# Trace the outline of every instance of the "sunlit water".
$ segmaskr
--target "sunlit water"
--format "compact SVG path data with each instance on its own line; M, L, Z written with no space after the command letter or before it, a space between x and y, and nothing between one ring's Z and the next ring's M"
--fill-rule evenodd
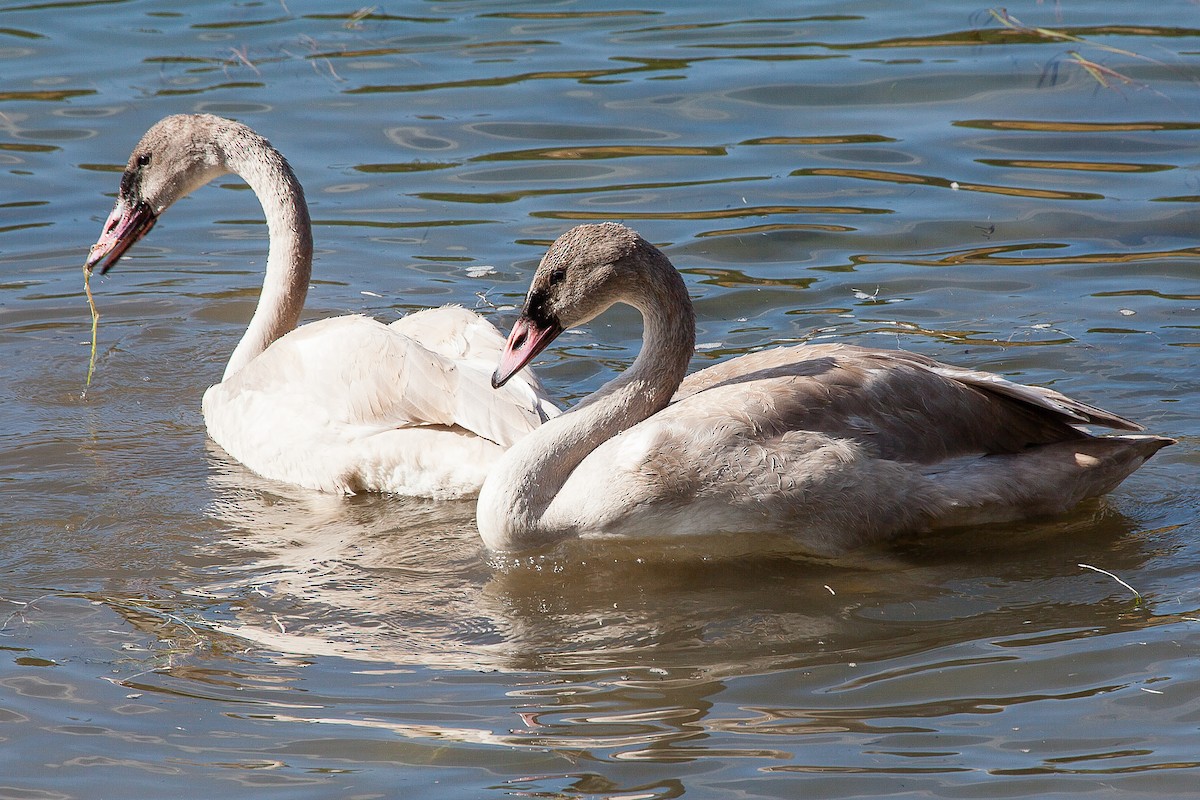
M401 2L371 7L303 2L158 2L0 4L0 764L0 798L217 797L1030 797L1200 794L1200 547L1197 543L1198 176L1200 12L1194 3L1019 2L1003 20L974 4L822 3ZM622 219L662 246L684 273L699 313L697 366L774 344L824 338L909 349L1069 392L1180 439L1110 496L1064 518L902 542L832 563L766 555L730 557L715 546L566 548L516 562L490 560L477 541L472 505L318 496L254 478L205 439L198 401L235 345L255 299L266 242L258 204L233 176L180 202L95 290L102 315L96 379L84 398L88 328L80 265L104 218L131 146L158 117L184 110L232 115L264 133L290 158L312 203L318 254L307 319L361 311L389 321L413 308L460 302L506 326L545 244L577 221ZM633 312L615 311L547 351L539 371L568 403L594 389L636 354L640 330Z

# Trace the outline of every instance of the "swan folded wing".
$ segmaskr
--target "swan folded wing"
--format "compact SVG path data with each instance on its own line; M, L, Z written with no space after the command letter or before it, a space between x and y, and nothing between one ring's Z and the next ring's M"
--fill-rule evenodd
M541 422L540 411L526 385L526 396L521 396L521 386L507 393L492 392L487 375L467 362L460 362L430 350L417 341L365 316L344 316L306 324L276 342L258 358L223 384L226 397L257 395L278 397L279 413L309 420L315 429L339 430L356 438L399 428L431 425L462 428L505 447Z
M1120 416L1074 399L1048 388L1014 383L994 374L948 366L933 361L928 368L940 375L981 390L1008 398L1022 403L1041 408L1069 419L1076 424L1092 424L1119 430L1142 431L1144 426Z
M749 395L735 382L712 388L676 403L600 445L577 468L551 506L551 522L588 536L760 531L788 532L801 538L811 552L831 554L900 532L956 524L974 524L1066 510L1084 498L1108 491L1170 440L1145 436L1088 437L1075 431L1073 438L1013 451L988 451L919 460L913 455L932 453L909 441L903 449L880 435L842 429L814 412L808 426L784 429L767 419L774 411L755 385Z
M1140 430L1136 424L1048 389L1015 384L994 375L945 365L920 355L901 351L882 351L832 343L781 348L743 356L689 376L675 397L674 403L720 405L746 416L765 432L776 435L788 430L817 431L866 443L878 457L925 464L964 454L1016 452L1028 446L1087 437L1077 426L1095 424L1127 430Z
M529 368L523 369L498 391L491 388L491 376L503 353L506 343L505 337L491 322L460 306L448 305L413 313L391 323L389 328L418 342L430 350L468 368L471 376L469 390L462 393L457 416L464 420L472 419L481 413L492 414L497 405L512 404L520 408L533 408L537 415L536 424L562 413L551 400L542 383ZM487 395L480 395L478 390L486 387ZM512 442L498 442L507 445Z

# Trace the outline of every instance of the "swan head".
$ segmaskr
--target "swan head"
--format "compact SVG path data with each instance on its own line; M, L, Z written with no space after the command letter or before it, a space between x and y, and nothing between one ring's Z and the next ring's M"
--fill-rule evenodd
M618 223L583 224L566 232L551 245L535 272L523 309L510 334L500 364L492 378L492 385L497 388L532 360L564 330L584 324L618 302L625 302L640 308L643 298L650 296L647 285L664 268L673 275L674 269L662 253L633 230Z
M150 231L160 214L176 201L218 176L229 172L222 145L225 133L245 128L237 123L210 114L169 115L147 131L132 152L121 178L116 202L104 225L100 236L89 252L85 267L88 273L98 267L102 274L115 265L127 250Z

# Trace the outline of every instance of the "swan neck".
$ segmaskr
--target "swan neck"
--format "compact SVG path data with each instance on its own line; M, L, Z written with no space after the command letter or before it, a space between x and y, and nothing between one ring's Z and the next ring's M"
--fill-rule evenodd
M694 349L695 331L694 315L683 279L660 253L664 267L654 271L656 278L641 292L627 296L621 300L641 310L644 322L643 347L631 367L561 416L548 421L514 445L492 471L481 490L477 512L478 528L485 543L491 550L508 551L525 549L586 532L588 523L569 508L556 507L554 501L573 472L598 446L666 407L685 375Z
M266 217L269 245L264 281L256 308L246 331L227 364L223 379L227 379L263 352L270 344L296 327L303 309L311 275L313 248L310 216L302 188L286 159L265 139L243 125L224 131L217 144L223 152L227 168L244 179L257 196Z

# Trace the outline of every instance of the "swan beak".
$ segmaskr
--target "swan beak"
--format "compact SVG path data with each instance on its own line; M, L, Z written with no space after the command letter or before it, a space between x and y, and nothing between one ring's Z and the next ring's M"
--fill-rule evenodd
M149 232L156 222L157 218L149 204L142 202L133 203L124 197L119 197L112 211L108 217L98 240L91 248L84 268L90 273L98 266L101 274L105 274L123 255L129 248Z
M498 367L494 373L491 381L493 388L500 388L516 373L532 361L551 342L562 332L562 328L554 323L542 327L523 314L515 323L508 339Z

